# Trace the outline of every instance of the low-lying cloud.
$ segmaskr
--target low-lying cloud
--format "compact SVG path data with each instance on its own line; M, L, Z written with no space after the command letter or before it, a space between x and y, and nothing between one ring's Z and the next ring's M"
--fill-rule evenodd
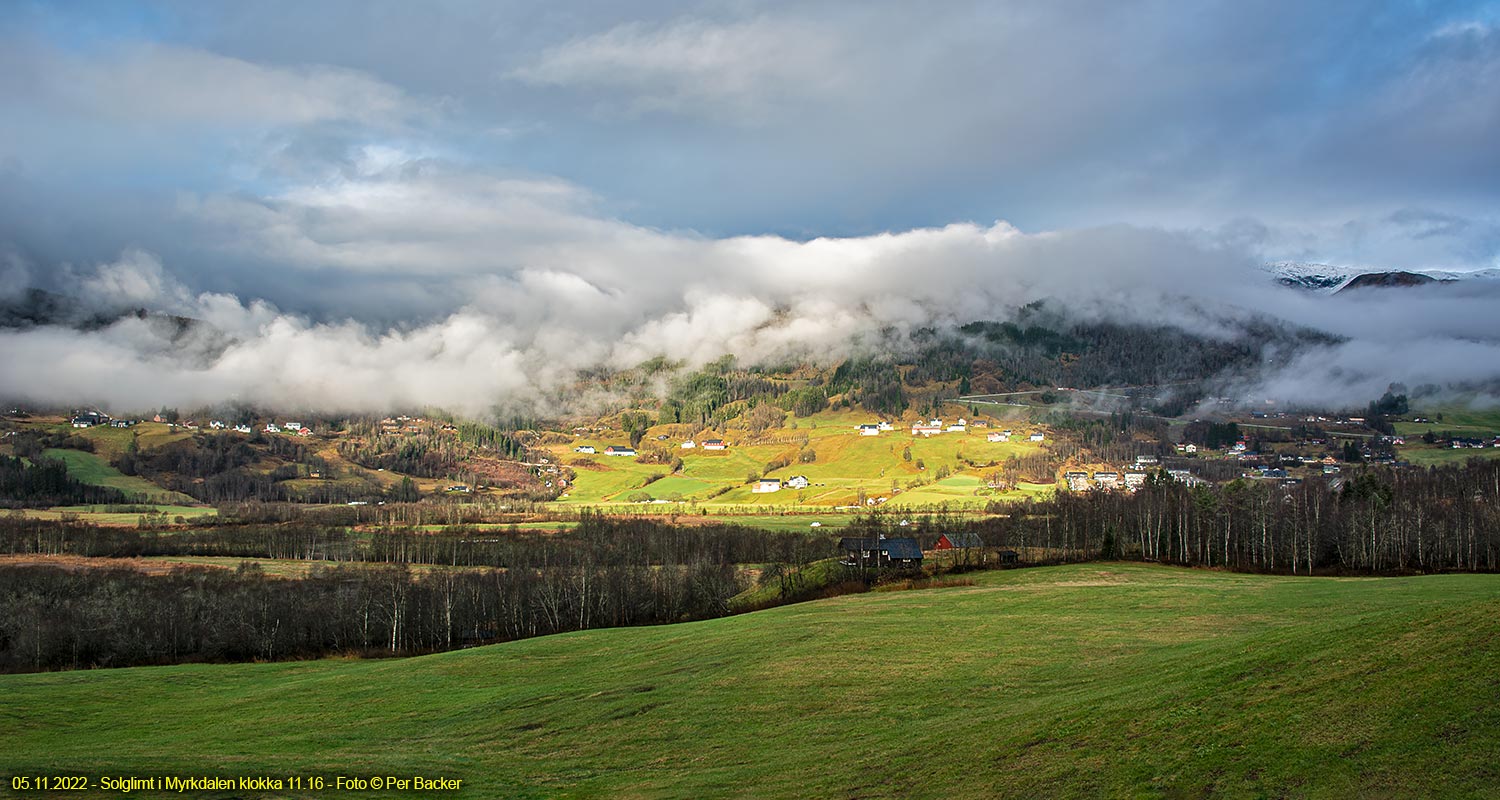
M1450 384L1500 379L1500 325L1492 314L1499 285L1485 282L1333 296L1305 294L1271 285L1243 246L1202 233L1120 226L1028 233L1003 222L956 224L866 236L798 241L777 236L711 238L632 225L599 212L596 198L559 179L478 174L432 160L383 159L380 166L263 196L211 195L185 197L178 213L212 232L224 258L261 259L265 283L304 301L301 307L247 292L201 291L173 275L193 273L138 249L92 268L64 267L52 287L106 312L142 308L203 321L186 329L158 318L129 315L94 331L55 326L0 332L0 396L51 404L96 403L119 411L240 401L268 407L367 412L437 405L470 414L541 408L597 408L600 396L580 396L579 370L627 368L659 355L694 367L729 353L748 363L796 359L828 364L853 353L878 355L914 329L1004 317L1029 301L1051 297L1080 318L1174 325L1208 336L1235 336L1234 319L1266 314L1348 338L1242 379L1244 395L1335 405L1363 403L1393 382ZM11 257L15 274L44 274Z

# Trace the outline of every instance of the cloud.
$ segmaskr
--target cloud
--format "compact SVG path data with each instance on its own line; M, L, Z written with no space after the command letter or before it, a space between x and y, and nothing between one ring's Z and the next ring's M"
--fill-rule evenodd
M96 52L80 53L38 45L13 47L0 61L11 79L0 79L0 90L13 102L22 100L52 111L111 121L162 127L181 125L248 126L259 128L346 120L369 124L395 124L423 107L400 89L360 71L320 64L285 66L254 63L198 48L157 43L136 42L115 45Z
M831 97L846 88L849 78L840 39L834 31L810 20L761 17L732 23L719 23L690 18L664 23L627 22L601 33L579 37L545 50L532 63L510 70L505 77L538 86L565 87L598 93L597 102L607 105L623 102L625 111L637 112L661 111L754 120L780 106Z
M916 327L996 317L1036 297L1057 297L1081 317L1169 323L1223 337L1244 317L1268 313L1350 338L1265 385L1305 396L1423 372L1453 380L1486 373L1492 334L1473 299L1424 290L1395 300L1299 297L1264 285L1254 263L1285 258L1405 269L1500 266L1495 99L1500 38L1478 10L1427 4L1393 6L1373 15L1363 3L1212 2L1190 16L1162 4L719 4L521 8L456 2L445 15L406 5L267 3L247 6L166 3L128 25L88 26L84 10L37 6L0 22L0 292L62 282L99 308L155 307L210 323L189 335L142 319L85 335L45 329L3 334L3 392L92 392L109 402L180 402L215 396L283 398L317 408L435 402L476 409L563 393L579 367L628 366L656 354L698 363L721 353L830 359ZM1382 347L1411 361L1379 363Z
M65 405L86 398L120 409L236 400L325 411L378 411L435 404L472 414L595 406L601 398L577 396L579 371L627 368L659 355L694 367L730 353L747 363L805 360L828 365L848 355L890 353L914 329L1006 317L1022 304L1050 297L1076 318L1181 327L1205 336L1234 337L1250 317L1274 317L1348 338L1241 380L1243 396L1323 403L1355 402L1393 382L1450 384L1499 379L1500 339L1492 311L1500 286L1483 283L1328 297L1284 290L1267 282L1248 252L1194 232L1119 226L1028 233L1001 221L799 241L776 236L708 237L648 229L596 214L587 195L563 182L479 174L424 160L290 190L270 199L201 197L189 211L211 215L222 241L247 252L268 251L279 268L265 279L293 283L298 275L331 274L345 305L353 305L371 277L420 275L427 290L446 299L447 310L423 322L426 301L380 294L397 323L382 324L335 316L320 322L261 300L187 289L151 254L134 249L90 270L69 270L77 296L105 308L152 306L208 323L187 331L134 316L90 333L52 328L0 332L0 394Z

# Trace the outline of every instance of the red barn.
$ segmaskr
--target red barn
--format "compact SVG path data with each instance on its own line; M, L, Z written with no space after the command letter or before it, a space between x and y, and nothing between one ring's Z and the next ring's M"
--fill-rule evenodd
M935 545L933 550L941 550L984 547L983 543L978 534L972 533L943 534Z

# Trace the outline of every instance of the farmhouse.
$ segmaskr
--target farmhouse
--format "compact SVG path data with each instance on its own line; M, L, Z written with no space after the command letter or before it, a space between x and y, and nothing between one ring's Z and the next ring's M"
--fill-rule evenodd
M877 424L862 424L858 426L860 434L864 436L874 436L878 435L880 431Z
M725 441L721 439L707 439L702 442L703 449L721 451L727 448Z
M779 491L782 487L781 480L774 478L760 478L752 489L752 493L771 493Z
M596 447L589 445L583 445L575 448L575 452L588 454L592 454L596 453Z
M799 475L790 478L785 481L785 486L794 489L806 489L810 484L809 478Z
M1044 441L1045 437L1042 432L1032 433L1029 437L1029 441L1034 442L1040 442Z
M923 559L922 550L915 539L902 537L889 538L883 536L876 538L846 537L840 540L839 548L845 555L842 563L847 565L880 566L920 566Z
M919 436L929 437L933 435L937 435L943 432L941 425L934 425L921 423L917 423L912 426L911 431L913 436Z
M268 433L278 433L282 430L274 423L269 423L265 426L264 431Z
M878 431L892 431L894 428L892 424L888 421L881 420L877 425Z
M1009 442L1009 434L1000 432L992 432L987 435L987 440L990 442Z
M1090 487L1089 477L1087 472L1077 471L1068 471L1064 476L1067 487L1069 491L1087 491Z
M692 440L688 440L680 443L680 449L693 449L696 447L696 443Z
M244 434L248 434L252 432L251 427L247 424L241 424L234 426L233 430L238 433Z
M978 533L954 533L952 534L943 534L934 546L933 550L963 549L968 548L978 548L984 546Z
M610 445L605 448L604 454L608 456L632 456L636 455L636 451L632 447Z
M71 418L70 423L73 428L87 428L98 425L104 425L108 421L108 417L96 411L87 411L76 415Z

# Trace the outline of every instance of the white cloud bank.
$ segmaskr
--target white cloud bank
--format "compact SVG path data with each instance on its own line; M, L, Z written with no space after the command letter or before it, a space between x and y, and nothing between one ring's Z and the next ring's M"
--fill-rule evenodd
M490 176L431 161L388 159L386 168L292 188L272 197L206 196L186 200L181 213L215 228L228 256L265 258L268 279L324 286L327 323L279 310L266 301L188 290L151 254L128 250L118 261L72 272L74 293L96 307L148 307L205 321L209 327L182 332L172 325L132 316L96 332L51 328L0 332L0 395L58 404L96 402L118 410L235 401L312 410L379 411L400 407L441 406L471 413L577 399L568 395L581 368L632 366L656 355L697 365L731 352L745 362L797 358L826 362L883 345L886 333L1005 317L1017 305L1050 296L1082 316L1179 325L1207 335L1223 335L1221 320L1258 312L1352 337L1348 344L1310 354L1251 389L1294 401L1362 402L1393 381L1446 383L1500 378L1500 323L1493 318L1494 292L1446 287L1338 298L1300 295L1269 285L1246 252L1197 234L1121 226L1037 233L1022 232L1007 224L960 224L859 237L796 241L774 236L711 238L639 227L600 215L591 196L557 179ZM357 305L366 283L393 276L447 299L449 310L428 321L382 293L382 312L407 322L392 326L362 324L335 311Z

